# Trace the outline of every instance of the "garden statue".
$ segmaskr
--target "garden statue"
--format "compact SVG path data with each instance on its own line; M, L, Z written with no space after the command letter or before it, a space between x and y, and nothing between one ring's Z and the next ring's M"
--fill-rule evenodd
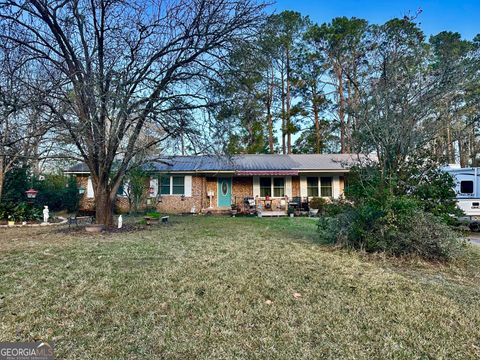
M49 215L49 211L48 206L44 206L43 215L43 221L44 223L48 223Z
M121 229L123 225L123 219L121 214L118 218L118 229Z

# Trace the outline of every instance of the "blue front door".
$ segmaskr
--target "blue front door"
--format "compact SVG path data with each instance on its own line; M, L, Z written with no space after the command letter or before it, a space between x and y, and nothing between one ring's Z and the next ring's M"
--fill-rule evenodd
M218 207L230 207L231 205L231 199L232 179L230 178L218 178L218 187L217 191L218 195Z

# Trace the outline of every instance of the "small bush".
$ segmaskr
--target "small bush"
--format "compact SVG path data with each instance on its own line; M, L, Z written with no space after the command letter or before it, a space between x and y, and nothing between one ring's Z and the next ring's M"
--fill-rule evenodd
M319 220L318 229L322 240L348 248L371 252L383 252L396 256L415 255L424 259L445 261L461 255L462 245L458 235L449 227L456 209L452 205L451 180L436 171L423 172L421 181L414 171L410 177L387 176L374 167L353 169L346 192L348 201L342 201L326 206L324 218Z
M40 206L47 205L51 211L67 210L69 212L76 212L79 207L80 195L78 191L76 179L73 177L66 177L63 175L50 174L45 176L45 180L37 180L34 184L34 186L38 191L37 197L34 202Z
M159 219L161 215L161 214L155 211L150 211L145 213L145 217L149 217L155 219Z
M327 204L327 200L323 198L319 197L313 197L309 202L309 208L312 209L318 209L319 211L319 213L323 213L324 206Z
M340 214L348 210L352 207L352 203L345 200L345 199L342 198L338 200L337 199L333 200L325 205L323 211L323 215L328 216L335 216Z
M399 256L415 255L427 260L446 261L461 255L463 247L457 233L435 216L420 209L414 199L404 197L390 200L386 208L382 208L373 204L364 204L347 208L343 211L332 216L326 216L320 219L318 226L319 235L322 240L348 248L370 252L384 252L390 255Z
M28 203L22 202L15 204L11 203L1 204L0 207L0 219L5 220L12 220L16 222L29 221L34 221L42 219L42 210L35 207Z

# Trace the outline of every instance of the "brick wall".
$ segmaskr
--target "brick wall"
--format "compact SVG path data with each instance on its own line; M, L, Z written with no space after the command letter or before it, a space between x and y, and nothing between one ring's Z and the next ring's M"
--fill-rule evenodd
M244 198L253 196L253 177L234 177L232 180L232 204L233 202L237 205L242 206L244 201Z
M205 190L205 178L202 176L192 176L192 197L184 197L182 201L182 196L174 195L165 195L161 196L161 201L157 203L156 207L159 212L168 213L188 213L192 211L192 208L195 208L195 212L200 212L205 205L206 201L205 200L206 195Z
M194 207L196 212L200 212L201 210L209 207L209 199L207 195L208 191L213 191L214 195L212 202L213 209L218 209L217 202L218 198L217 177L192 176L192 197L185 197L182 201L182 197L177 195L163 195L157 204L154 202L158 199L146 197L152 203L148 206L146 201L143 207L148 207L155 206L161 213L185 213L190 212ZM232 201L242 207L244 198L246 197L253 196L253 177L232 177ZM80 201L80 209L87 210L93 210L95 207L95 202L93 198L87 198L86 193L88 176L78 174L77 179L78 184L86 190ZM117 197L116 204L117 211L124 212L129 212L129 207L128 198L124 197ZM292 176L292 197L300 196L300 178L297 176ZM276 209L280 207L280 199L272 199L272 208ZM343 181L341 181L341 189L343 192Z
M79 210L95 210L95 198L87 198L87 193L88 175L78 175L76 176L78 186L83 188L85 190L79 201ZM125 213L129 211L129 203L127 197L117 197L116 200L115 207L116 211L121 213Z

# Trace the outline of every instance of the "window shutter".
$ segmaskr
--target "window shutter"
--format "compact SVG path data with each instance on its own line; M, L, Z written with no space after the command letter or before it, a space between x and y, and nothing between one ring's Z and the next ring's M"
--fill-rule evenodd
M184 190L185 194L183 194L187 197L191 197L192 195L192 176L188 175L184 177Z
M288 198L292 198L292 177L290 176L286 176L285 179L285 194Z
M158 193L158 179L156 178L151 177L150 180L150 188L154 190L151 193L149 190L150 196L151 197L156 197Z
M87 198L94 198L94 194L93 183L91 177L88 177L87 186Z
M301 176L300 179L300 196L303 197L307 197L308 193L307 192L307 178L305 176Z
M128 180L127 179L123 185L122 192L120 196L124 197L128 197L131 189L130 188L130 181Z
M338 199L340 195L340 183L339 176L334 176L332 179L332 196L334 199Z
M260 196L260 183L259 176L253 176L253 197Z

